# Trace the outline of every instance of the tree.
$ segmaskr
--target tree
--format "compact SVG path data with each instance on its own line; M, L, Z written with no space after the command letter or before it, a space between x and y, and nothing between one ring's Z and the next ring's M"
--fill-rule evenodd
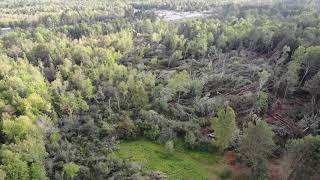
M30 53L28 58L31 62L33 64L37 65L41 62L43 63L45 67L48 67L52 61L51 56L51 51L48 46L49 45L42 44L38 44L40 45L35 46Z
M172 57L168 58L168 67L171 67L171 64L173 64L177 61L183 58L182 52L183 53L181 50L178 50L174 51L174 53L170 56Z
M67 92L60 95L59 100L59 106L62 113L66 113L71 116L74 113L76 113L82 110L87 111L89 108L86 102L81 95L79 91L75 91L71 92Z
M235 118L235 114L234 110L230 107L229 106L224 109L219 110L217 117L213 118L212 123L212 127L214 131L216 138L215 142L220 149L223 150L229 147L234 141L238 132L238 129L236 125Z
M73 47L71 53L72 58L74 63L79 65L82 64L88 64L90 59L90 55L92 54L92 50L93 49L89 48L79 45L77 45Z
M71 75L70 82L73 84L74 88L75 89L81 92L81 95L86 98L90 98L92 96L94 88L90 79L85 76L85 75L80 68L78 69L76 69L75 72Z
M169 79L168 86L171 91L175 93L174 94L178 93L178 104L180 100L181 93L187 93L189 90L191 80L189 74L188 75L187 71L181 71L183 72L176 73Z
M270 76L271 75L268 71L264 70L258 73L259 79L259 85L258 94L259 94L261 90L268 80L268 79Z
M303 59L302 65L303 65L304 74L301 81L300 85L302 85L305 80L307 77L308 76L312 77L313 76L319 71L320 67L320 46L313 46L306 49L306 53Z
M15 119L5 118L4 117L3 124L3 132L6 136L6 140L10 142L12 142L20 140L20 141L26 139L27 136L31 137L35 137L40 136L40 132L36 125L34 125L32 121L29 117L25 116L21 116Z
M48 177L46 175L46 171L43 165L39 163L32 163L31 167L30 168L30 175L32 180L48 180Z
M148 104L149 100L149 98L148 94L145 90L143 83L140 81L138 81L134 87L132 94L132 103L137 107L143 107Z
M284 97L286 97L288 89L288 88L292 88L297 85L298 85L299 81L299 75L300 67L300 63L296 61L292 61L288 64L287 71L284 75L284 78L286 82L286 86L285 93Z
M185 142L188 148L193 149L196 145L197 142L195 141L197 140L195 134L192 132L188 131L186 135L185 136Z
M12 151L4 149L2 149L0 153L1 157L1 163L0 170L1 168L4 172L5 170L6 178L6 179L11 180L29 180L29 170L27 162L21 160L19 154L15 153L12 152Z
M69 163L65 164L64 163L63 168L64 172L68 175L67 176L71 178L72 179L76 176L80 169L80 167L76 164L72 162Z
M239 145L239 151L242 156L252 167L252 172L254 177L259 178L266 178L266 172L267 168L266 165L266 161L267 157L271 154L273 149L275 145L273 139L273 133L271 128L265 121L259 120L258 120L255 125L252 123L249 124L248 128L245 129L243 135L240 140Z
M314 114L315 112L317 96L318 98L320 94L320 70L318 73L305 83L304 88L306 90L309 92L312 98L311 99L313 110Z
M313 179L313 177L319 175L320 163L320 136L313 136L309 135L301 139L298 139L289 141L288 146L287 154L291 156L292 161L289 161L291 169L290 174L288 179Z
M263 113L267 111L268 107L268 93L267 93L263 91L261 91L258 96L255 103L253 108L254 108L256 112L260 113L261 112Z

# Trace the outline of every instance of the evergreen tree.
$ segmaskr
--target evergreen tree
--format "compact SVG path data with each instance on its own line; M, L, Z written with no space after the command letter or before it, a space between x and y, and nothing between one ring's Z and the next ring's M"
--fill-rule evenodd
M213 127L216 138L215 142L218 147L222 150L226 149L227 148L233 143L238 132L238 129L236 125L235 118L235 114L234 110L230 107L229 106L224 109L221 109L218 113L217 117L215 117L212 121L212 127Z

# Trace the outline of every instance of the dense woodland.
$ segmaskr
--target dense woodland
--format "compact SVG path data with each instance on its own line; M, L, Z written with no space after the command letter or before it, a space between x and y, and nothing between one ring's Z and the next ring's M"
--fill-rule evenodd
M139 1L129 0L121 1L95 0L91 1L29 0L19 1L5 0L0 2L0 109L0 131L0 179L14 180L79 179L157 179L152 172L146 171L136 163L114 155L122 141L132 141L143 138L165 145L169 153L174 150L174 142L182 139L185 148L200 151L224 153L231 150L237 153L239 162L249 167L251 171L247 179L269 179L267 164L271 158L283 159L281 166L284 170L281 179L320 179L320 0L284 0L255 3L251 1L235 1L189 0L163 1L157 0ZM168 22L156 15L155 10L166 10L186 12L205 11L206 16Z

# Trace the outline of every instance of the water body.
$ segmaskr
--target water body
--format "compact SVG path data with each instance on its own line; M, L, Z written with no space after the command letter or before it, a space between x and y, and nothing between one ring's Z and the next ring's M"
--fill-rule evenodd
M174 21L186 19L200 17L204 17L209 15L208 12L182 12L170 10L155 10L154 13L160 18L166 21Z

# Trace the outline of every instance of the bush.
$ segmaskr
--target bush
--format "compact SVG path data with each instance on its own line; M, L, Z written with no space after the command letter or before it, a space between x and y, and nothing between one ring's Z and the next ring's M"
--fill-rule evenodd
M151 126L151 128L145 131L144 130L144 135L148 138L152 140L156 140L160 135L160 130L159 126L155 125L156 126Z
M64 171L68 176L72 178L76 176L80 169L80 167L74 163L72 162L70 163L68 163L63 166L63 169Z
M175 150L174 147L174 142L172 141L167 141L165 144L165 149L168 155L169 154L173 154Z

